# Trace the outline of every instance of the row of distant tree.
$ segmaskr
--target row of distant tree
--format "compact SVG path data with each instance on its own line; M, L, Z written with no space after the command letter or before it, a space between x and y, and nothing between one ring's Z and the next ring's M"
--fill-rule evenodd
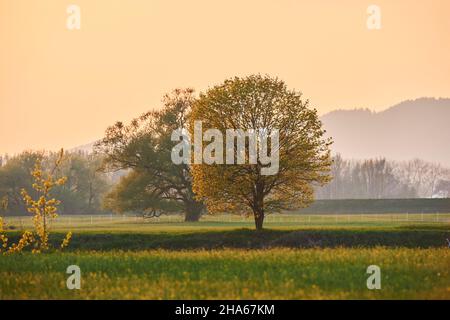
M333 180L328 184L322 187L316 188L316 198L321 199L383 199L396 198L400 199L407 198L445 198L450 196L450 169L442 166L441 164L428 162L418 159L403 162L395 161L389 161L383 158L362 160L346 160L339 154L333 157L333 162L331 166L331 173Z
M347 160L338 155L334 156L331 168L332 181L326 185L315 189L315 198L320 199L364 199L415 198L450 197L450 169L446 168L439 164L432 163L417 159L405 162L389 161L385 159ZM92 214L131 211L143 211L148 202L155 201L149 195L146 201L145 180L136 178L140 175L132 171L104 172L104 155L82 152L71 152L66 154L58 175L68 177L67 184L56 189L54 196L62 201L60 212L64 214ZM20 192L23 187L30 193L34 192L31 188L32 179L30 173L37 159L44 159L44 164L51 164L57 154L27 151L10 158L0 157L0 201L2 210L8 214L25 214L26 210ZM181 210L176 205L172 211Z
M94 214L104 212L102 204L104 198L111 188L114 183L114 178L111 174L106 174L100 171L102 160L102 156L78 152L66 153L59 169L55 174L60 177L67 176L67 184L54 188L52 196L62 201L58 211L62 214L83 214L87 213ZM27 213L26 208L22 199L21 190L24 189L32 196L36 196L35 191L32 187L33 181L31 174L37 160L42 159L44 168L49 170L51 165L59 154L55 153L27 151L6 160L4 156L1 160L0 175L0 212L12 215L21 215Z

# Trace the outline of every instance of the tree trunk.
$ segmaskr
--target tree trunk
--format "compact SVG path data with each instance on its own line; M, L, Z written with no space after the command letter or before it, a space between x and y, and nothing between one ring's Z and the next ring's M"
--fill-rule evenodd
M202 212L204 208L202 203L194 201L190 201L190 202L185 203L185 222L196 222L200 219Z
M257 231L259 231L263 229L263 225L265 214L264 216L264 211L262 208L258 208L254 213L255 225Z
M264 211L264 194L263 196L264 185L261 183L257 183L256 186L256 193L254 194L253 203L253 210L256 230L259 231L263 229L263 224L265 216Z

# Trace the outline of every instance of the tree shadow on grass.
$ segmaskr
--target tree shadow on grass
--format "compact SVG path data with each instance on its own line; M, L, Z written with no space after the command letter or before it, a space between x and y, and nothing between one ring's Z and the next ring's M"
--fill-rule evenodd
M369 247L383 246L388 247L407 247L414 248L443 247L447 246L446 238L450 238L450 230L419 230L397 229L387 231L373 230L274 230L269 229L258 232L248 229L238 229L222 231L204 231L184 233L88 233L74 234L69 250L97 250L101 251L116 250L146 250L151 249L184 250L232 248L253 249L262 249L278 247L297 248ZM61 239L61 234L54 233L52 239Z

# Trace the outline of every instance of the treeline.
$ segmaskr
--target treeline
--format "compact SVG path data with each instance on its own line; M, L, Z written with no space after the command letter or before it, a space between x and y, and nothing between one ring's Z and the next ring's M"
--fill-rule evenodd
M393 161L389 161L383 158L362 160L349 160L343 159L341 155L337 154L333 159L331 170L332 181L325 186L316 188L315 193L317 199L397 199L420 198L445 198L450 196L450 169L446 168L439 164L427 162L419 159L403 162Z
M326 185L315 189L315 197L319 200L312 205L310 209L302 209L315 211L317 206L323 209L320 200L351 199L402 199L425 198L448 198L450 194L450 170L438 164L431 163L418 159L404 162L390 161L385 159L351 160L344 159L339 154L334 156L331 168L332 181ZM130 188L128 182L136 173L123 171L105 173L103 166L105 158L100 154L79 151L67 153L57 175L68 177L67 184L55 189L54 196L62 201L60 208L60 214L94 214L109 213L115 211L113 207L125 196L127 203L136 214L139 205L132 201L142 196L139 191ZM11 215L22 215L27 214L20 192L23 188L33 195L32 178L30 173L38 159L44 159L44 165L50 166L57 154L27 151L15 156L7 158L0 156L0 214ZM338 203L325 202L329 207Z
M59 214L92 214L105 213L102 205L104 196L110 191L114 181L114 177L100 171L102 161L102 157L98 155L81 152L65 153L60 169L54 174L58 177L67 177L67 181L65 185L57 187L53 191L52 196L60 200ZM0 166L0 214L11 215L23 215L27 213L20 190L25 189L31 196L35 196L35 192L32 187L33 183L31 173L38 159L43 161L44 170L49 170L51 165L55 160L58 155L57 153L26 151L16 156L6 159L1 157Z

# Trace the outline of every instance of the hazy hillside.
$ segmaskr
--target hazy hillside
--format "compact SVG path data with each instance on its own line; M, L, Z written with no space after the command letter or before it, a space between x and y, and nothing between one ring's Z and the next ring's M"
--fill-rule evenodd
M321 117L328 134L332 136L334 140L332 148L334 153L340 152L346 158L363 159L377 157L384 157L394 160L407 160L418 158L429 161L436 161L450 167L450 99L421 98L421 99L405 101L381 112L373 112L367 109L345 110L339 110L328 113ZM92 151L94 142L74 148L74 150Z
M92 142L84 145L78 146L69 150L69 151L73 152L77 152L80 151L89 153L93 152L94 146L96 142Z
M381 112L372 112L366 109L352 110L340 110L331 112L321 117L327 132L335 141L332 147L333 151L341 153L344 158L354 158L359 159L375 157L384 157L395 160L406 160L414 158L419 158L430 161L440 162L446 166L450 166L450 99L421 98L413 101L409 100L401 103Z

